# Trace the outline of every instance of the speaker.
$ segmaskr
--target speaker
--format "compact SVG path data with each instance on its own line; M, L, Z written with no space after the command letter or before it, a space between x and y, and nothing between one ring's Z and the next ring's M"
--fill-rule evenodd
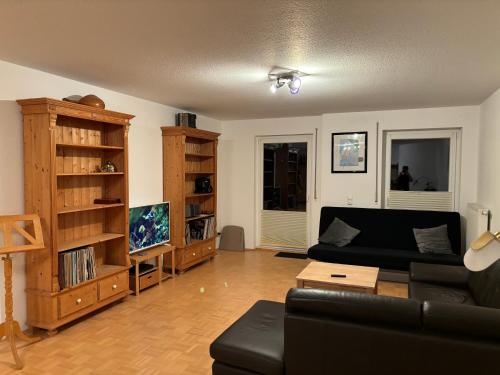
M211 182L209 177L203 176L204 177L200 177L196 178L195 183L195 193L200 194L212 193L213 189L211 185Z
M194 128L196 128L196 115L191 113L177 113L176 116L176 126L184 126Z

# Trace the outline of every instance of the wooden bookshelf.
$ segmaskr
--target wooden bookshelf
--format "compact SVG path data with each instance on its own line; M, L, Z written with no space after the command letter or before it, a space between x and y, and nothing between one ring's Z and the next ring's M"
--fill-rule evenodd
M22 108L24 132L25 196L25 211L36 213L41 217L46 247L43 251L28 255L26 260L28 324L55 333L57 328L115 301L122 299L129 294L128 281L128 271L130 264L128 249L128 138L129 121L134 116L52 99L41 98L35 99L17 100ZM91 245L95 249L96 278L62 289L59 280L59 255L64 252ZM98 170L108 160L116 166L117 171L112 173L102 173ZM119 198L121 203L105 204L94 204L95 198Z
M216 255L215 239L216 224L214 230L214 235L202 240L193 240L190 245L186 245L186 223L191 225L197 221L212 218L216 221L217 193L217 150L218 138L220 134L193 128L168 126L162 127L163 145L163 156L164 200L171 203L171 242L176 248L176 268L180 273L199 263L210 259ZM202 176L209 177L213 189L212 193L195 193L195 182L197 178ZM201 214L195 217L185 217L185 211L186 204L199 204Z

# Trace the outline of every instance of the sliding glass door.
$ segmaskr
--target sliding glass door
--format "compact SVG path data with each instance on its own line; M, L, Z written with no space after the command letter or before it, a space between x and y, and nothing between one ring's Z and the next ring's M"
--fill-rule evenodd
M309 226L309 200L311 164L311 152L312 136L306 135L294 136L259 137L258 142L258 164L257 227L258 236L257 241L258 247L295 250L304 250L308 248Z

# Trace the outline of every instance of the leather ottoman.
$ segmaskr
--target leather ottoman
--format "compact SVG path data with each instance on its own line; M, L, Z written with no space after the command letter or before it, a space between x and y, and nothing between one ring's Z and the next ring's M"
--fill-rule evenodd
M210 347L211 357L215 360L212 369L214 375L284 375L284 326L285 304L269 301L258 301L239 319L213 342Z

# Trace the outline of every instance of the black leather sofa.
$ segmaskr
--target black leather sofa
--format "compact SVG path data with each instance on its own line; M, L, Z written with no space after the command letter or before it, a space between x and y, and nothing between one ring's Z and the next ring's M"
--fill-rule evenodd
M268 301L259 301L245 314L211 344L210 353L215 360L213 364L213 375L328 375L332 374L355 375L373 374L398 375L428 375L459 374L490 375L499 372L498 359L500 355L500 310L483 307L459 305L430 301L421 302L414 299L401 299L363 294L312 289L291 289L287 296L286 305Z
M323 207L321 213L319 234L322 234L336 217L361 231L350 244L344 247L337 247L333 245L320 243L313 246L308 250L308 257L320 261L326 262L378 267L385 269L408 271L410 263L414 262L453 265L463 265L463 260L461 256L461 228L460 215L455 212L447 212L381 209L342 207ZM419 253L413 232L413 228L429 228L444 225L448 225L448 234L454 255L428 254Z
M409 297L421 301L437 301L445 303L488 307L500 309L500 262L499 260L485 270L478 272L470 272L464 267L412 263L410 267L410 280L408 286L408 291Z

